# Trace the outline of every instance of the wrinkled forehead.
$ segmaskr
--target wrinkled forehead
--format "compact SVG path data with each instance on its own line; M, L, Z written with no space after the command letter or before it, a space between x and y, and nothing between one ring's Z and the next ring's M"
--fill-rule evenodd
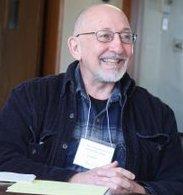
M76 26L75 27L75 33L87 32L91 31L95 31L104 29L108 29L114 31L118 31L129 30L130 32L130 26L127 18L123 12L121 10L112 8L110 7L98 7L91 9L82 14L80 18L78 18L78 22Z

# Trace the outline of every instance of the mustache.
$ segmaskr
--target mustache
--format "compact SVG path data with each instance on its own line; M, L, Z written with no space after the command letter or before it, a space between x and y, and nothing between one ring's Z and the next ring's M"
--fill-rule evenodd
M127 60L128 58L125 54L121 54L114 52L109 52L111 53L103 54L101 57L100 55L100 59L106 59L121 60Z

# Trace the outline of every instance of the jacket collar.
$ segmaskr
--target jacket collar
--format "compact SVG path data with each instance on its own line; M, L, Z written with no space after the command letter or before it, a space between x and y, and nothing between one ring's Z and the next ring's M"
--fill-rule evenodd
M67 90L69 90L73 93L76 93L77 85L77 83L75 79L75 72L77 67L79 63L79 61L73 61L69 66L65 74L64 73L64 77L60 77L64 80L61 80L61 96L63 96ZM135 88L135 81L130 77L128 73L125 73L123 77L120 81L120 84L122 95L126 95L130 98L133 93Z
M75 93L76 89L75 73L75 71L79 63L79 61L75 61L71 63L68 67L66 73L62 73L61 75L62 75L60 83L61 85L61 98L65 93L65 92L69 90L73 93Z
M125 73L123 77L120 81L120 85L122 94L125 96L128 95L126 96L131 97L135 89L135 81L130 77L128 73Z

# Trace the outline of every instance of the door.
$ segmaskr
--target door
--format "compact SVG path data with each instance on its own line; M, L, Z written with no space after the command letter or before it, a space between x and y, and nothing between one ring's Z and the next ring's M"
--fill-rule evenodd
M40 56L41 52L42 32L43 23L44 7L44 0L1 0L0 3L0 107L1 107L8 95L11 89L16 85L22 81L26 80L39 75L40 67Z

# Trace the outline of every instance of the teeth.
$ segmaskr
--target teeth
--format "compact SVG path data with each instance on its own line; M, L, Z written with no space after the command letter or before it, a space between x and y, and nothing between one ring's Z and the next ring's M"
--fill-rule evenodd
M117 59L111 59L107 58L109 59L106 58L102 60L105 62L113 63L117 63L121 60Z

